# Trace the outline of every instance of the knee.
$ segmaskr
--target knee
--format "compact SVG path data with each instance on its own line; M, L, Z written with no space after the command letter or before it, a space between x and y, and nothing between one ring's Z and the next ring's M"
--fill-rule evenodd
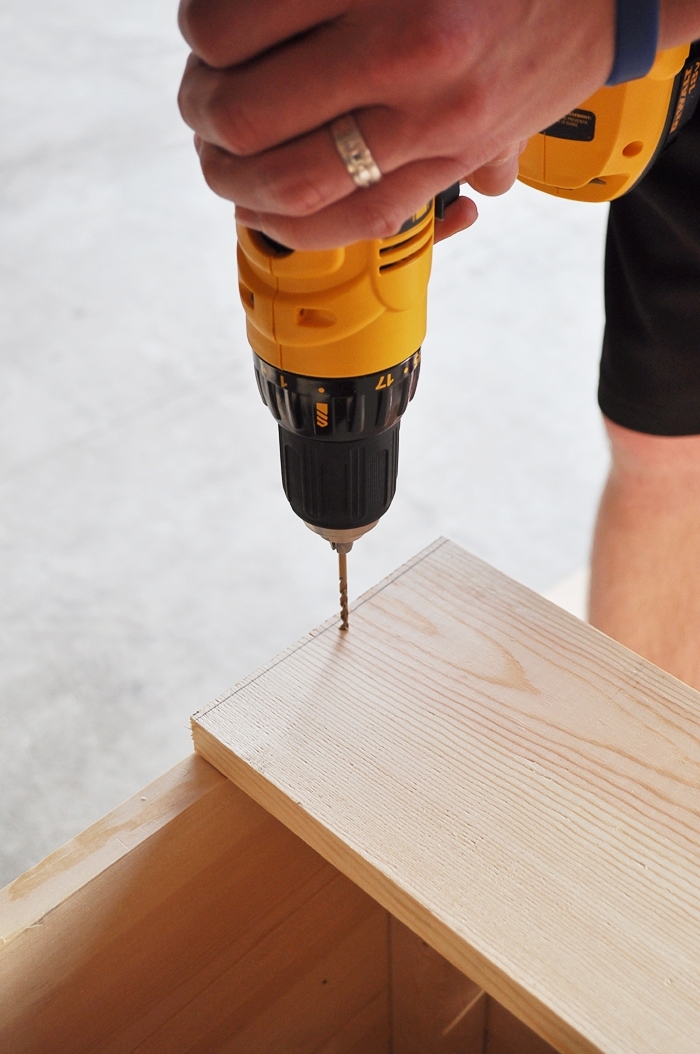
M646 480L689 481L696 478L700 481L700 435L660 436L637 432L621 426L604 417L604 421L610 444L613 474L629 480Z

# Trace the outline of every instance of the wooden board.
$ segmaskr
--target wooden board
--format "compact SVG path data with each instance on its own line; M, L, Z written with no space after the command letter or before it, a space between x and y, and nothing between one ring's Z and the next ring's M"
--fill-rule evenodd
M700 1048L700 696L589 627L445 541L440 541L355 604L348 635L329 622L192 719L196 749L457 967L563 1054L696 1054Z
M359 888L199 757L187 760L0 892L0 1051L5 1054L311 1054L545 1054L541 1041Z
M0 1050L5 1054L177 1054L281 1054L389 1054L389 919L377 903L202 760L193 756L0 892Z

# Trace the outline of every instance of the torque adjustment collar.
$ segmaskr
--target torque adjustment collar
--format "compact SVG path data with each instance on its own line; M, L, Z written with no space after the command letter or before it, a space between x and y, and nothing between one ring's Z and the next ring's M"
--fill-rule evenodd
M402 416L415 393L420 369L420 349L407 359L388 370L355 377L327 378L311 377L282 371L270 365L254 354L255 374L261 398L281 427L290 432L324 441L346 441L378 434L392 427Z

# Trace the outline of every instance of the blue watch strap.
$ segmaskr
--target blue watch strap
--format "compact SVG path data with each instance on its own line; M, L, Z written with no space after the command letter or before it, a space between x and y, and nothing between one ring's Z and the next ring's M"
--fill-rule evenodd
M648 73L655 61L658 44L660 13L660 0L616 0L616 28L615 55L613 68L606 84L611 86L643 77Z

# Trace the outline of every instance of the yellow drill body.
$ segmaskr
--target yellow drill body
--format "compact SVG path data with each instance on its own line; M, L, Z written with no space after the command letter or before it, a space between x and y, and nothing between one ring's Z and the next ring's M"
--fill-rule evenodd
M650 166L669 135L673 135L682 119L686 103L697 79L700 63L692 61L686 65L691 47L686 45L659 53L652 69L645 78L614 86L601 88L583 104L544 132L531 138L520 160L520 179L528 185L551 194L582 201L605 202L623 195L634 186Z
M324 378L350 377L390 370L420 348L426 332L428 282L431 266L434 219L432 201L391 238L368 240L333 250L280 253L260 233L238 226L238 255L240 294L247 317L248 339L256 355L279 372Z

